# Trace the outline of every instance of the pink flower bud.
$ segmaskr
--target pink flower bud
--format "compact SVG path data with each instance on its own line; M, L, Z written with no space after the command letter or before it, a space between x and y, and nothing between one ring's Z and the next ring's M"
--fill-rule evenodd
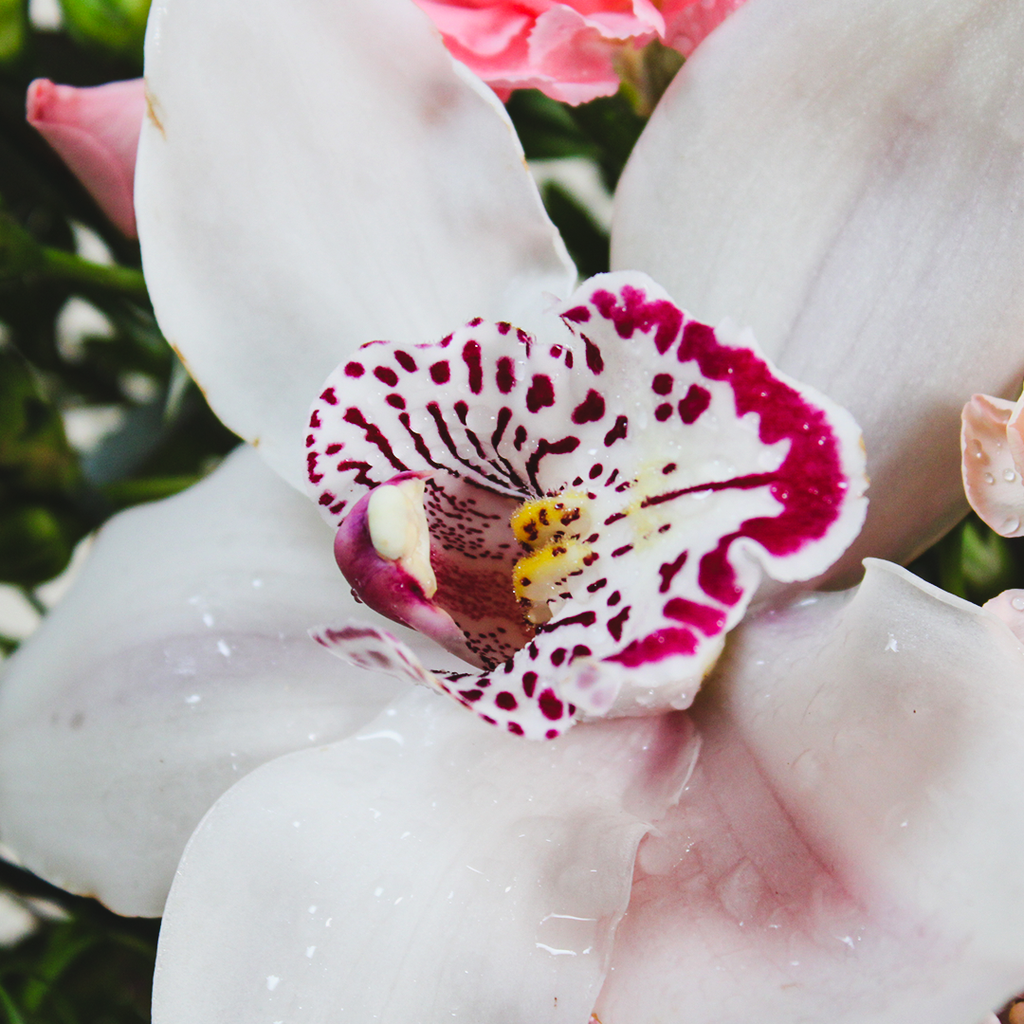
M142 79L116 82L89 88L59 85L45 79L37 79L30 84L27 95L27 120L38 130L90 193L111 221L128 237L137 236L133 196L135 160L145 107L144 83Z

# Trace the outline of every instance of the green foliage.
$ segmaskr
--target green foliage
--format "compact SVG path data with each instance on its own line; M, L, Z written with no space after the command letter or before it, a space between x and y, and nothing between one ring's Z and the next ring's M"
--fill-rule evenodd
M19 57L24 47L28 33L27 8L26 0L0 0L0 65L8 64Z
M141 54L150 0L60 0L65 20L71 33L82 42L100 47L113 53L133 58Z

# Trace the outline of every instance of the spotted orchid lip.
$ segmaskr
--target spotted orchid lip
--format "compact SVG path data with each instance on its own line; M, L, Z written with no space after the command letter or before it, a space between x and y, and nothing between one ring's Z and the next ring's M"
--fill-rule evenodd
M512 733L538 738L559 736L577 717L647 713L688 706L765 573L783 582L811 578L826 569L857 535L866 512L864 454L858 428L846 411L770 367L749 334L695 322L644 274L629 272L593 277L552 318L551 334L539 340L508 324L475 320L435 344L407 347L373 341L331 375L311 411L306 443L309 490L337 532L338 561L360 599L389 618L417 628L477 666L470 672L430 672L388 631L362 624L315 631L315 638L341 657L433 685ZM415 480L418 503L380 502L406 511L387 528L411 539L374 543L369 501L378 488L406 488ZM430 550L410 569L417 536Z

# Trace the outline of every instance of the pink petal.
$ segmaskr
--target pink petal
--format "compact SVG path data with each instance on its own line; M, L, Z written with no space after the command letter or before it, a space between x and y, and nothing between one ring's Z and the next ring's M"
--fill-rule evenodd
M91 88L57 85L46 79L37 79L30 84L27 95L27 119L43 136L87 189L111 221L128 237L137 237L133 195L136 154L146 105L144 81L140 79L114 82Z
M998 533L1007 537L1024 535L1024 485L1020 467L1014 458L1008 438L1008 427L1015 410L1014 402L977 394L963 407L961 447L964 487L970 504L985 523Z
M745 0L665 0L662 5L662 12L665 18L666 28L664 39L667 45L688 56L698 44L730 14L739 8Z

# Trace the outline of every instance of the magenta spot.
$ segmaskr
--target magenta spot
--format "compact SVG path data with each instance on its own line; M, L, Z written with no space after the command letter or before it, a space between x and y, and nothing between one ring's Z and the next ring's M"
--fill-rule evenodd
M661 583L659 587L659 593L667 593L675 576L681 569L685 563L688 557L688 551L684 550L673 561L662 564L659 570L659 574L661 578Z
M319 497L318 501L321 506L326 506L335 501L336 496L332 493L328 491L324 491Z
M450 368L447 360L441 360L431 365L429 370L431 378L435 384L443 384L448 382L450 378Z
M673 462L674 463L669 463L662 467L661 471L663 475L669 475L677 469L677 464ZM664 532L664 528L660 528L659 532Z
M459 691L460 695L466 700L472 702L478 701L482 696L482 691L478 689L472 689L465 691Z
M321 421L319 415L318 410L314 409L311 414L309 423L309 427L314 428L319 428L321 425Z
M573 323L585 323L589 321L591 316L590 310L585 306L578 306L563 313L562 318Z
M506 691L502 691L495 697L495 704L504 711L513 711L518 707L518 703L515 697L512 693Z
M629 668L635 668L647 663L660 661L670 656L691 656L698 647L695 635L688 629L673 627L665 627L629 644L624 650L606 660L622 664Z
M593 343L586 335L582 335L585 346L585 357L588 368L596 375L600 374L604 368L604 363L602 354L598 346Z
M337 454L343 447L343 445L338 443L334 443L327 446L325 450L325 454L331 456Z
M616 590L609 597L606 602L608 606L614 606L618 604L621 599L621 595L620 591Z
M462 357L469 373L468 381L470 389L474 394L481 394L483 379L481 357L481 346L474 340L470 340L463 346ZM471 326L476 326L480 321L471 322Z
M633 550L633 544L627 544L613 551L611 558L619 557Z
M365 373L365 369L362 364L356 361L349 361L345 367L345 374L350 377L357 378L361 377Z
M652 385L652 390L657 394L663 396L667 395L672 391L674 384L674 380L672 376L666 373L659 373L654 378Z
M576 424L599 421L605 415L605 399L596 391L591 388L583 402L574 409L572 416L572 422Z
M541 693L538 699L538 705L543 715L549 720L554 721L560 719L564 713L564 704L556 695L552 689L548 688Z
M484 322L482 317L476 317L467 322L469 327L476 327L480 325Z
M396 360L402 368L409 372L414 372L417 368L417 364L411 355L401 350L396 350L394 354Z
M667 300L646 301L646 292L629 285L622 287L620 298L605 289L595 291L590 299L603 317L612 321L620 337L629 340L637 330L648 334L653 328L655 345L659 354L664 354L673 343L683 322L683 312ZM616 299L621 298L621 306Z
M507 335L511 329L511 323L504 321L496 323L497 328L499 333L503 336Z
M691 384L686 396L679 402L679 414L684 423L688 425L693 423L706 411L710 404L711 396L707 390L696 384Z
M702 631L705 635L712 636L721 632L725 625L726 619L725 613L721 610L680 597L674 597L668 601L663 610L663 614L667 617L696 627Z
M587 646L582 644L578 644L573 647L572 658L574 660L581 657L592 656L592 650Z
M528 698L532 698L534 693L538 678L537 672L529 671L524 674L522 679L523 691Z
M624 626L629 617L631 610L631 606L625 606L617 615L610 619L607 625L608 630L615 642L620 642Z
M312 447L315 443L315 439L314 435L310 434L306 436L305 445L306 448Z
M619 415L616 420L615 425L606 434L604 438L604 443L605 447L609 447L616 441L627 438L628 418L623 415ZM610 479L607 483L611 483Z
M518 452L521 449L527 438L528 434L524 426L520 425L516 427L513 439L514 446Z
M374 369L374 376L383 383L390 387L394 387L398 381L398 375L390 367L379 366Z
M401 395L394 393L387 395L385 401L391 406L398 409L405 409L406 405L405 399Z
M601 589L607 585L607 578L602 578L588 585L586 589L590 593L594 593Z
M502 356L497 361L496 383L500 393L507 394L511 392L515 386L516 381L514 360L507 356Z
M328 387L320 394L320 399L332 406L336 405L338 401L336 395L334 387Z
M524 732L523 728L516 722L507 722L507 730L514 735L523 736Z
M568 651L564 648L558 648L552 652L550 659L555 668L561 666L564 661Z
M526 403L528 410L532 413L537 413L541 408L553 406L555 399L553 386L549 377L545 375L535 374L526 396Z
M591 480L595 479L603 473L603 465L599 463L595 463L591 468L588 475Z
M655 410L655 417L658 422L665 422L672 414L673 410L671 404L667 403L662 403Z
M560 735L559 730L555 729L549 729L545 734L545 738L550 739L555 739Z

